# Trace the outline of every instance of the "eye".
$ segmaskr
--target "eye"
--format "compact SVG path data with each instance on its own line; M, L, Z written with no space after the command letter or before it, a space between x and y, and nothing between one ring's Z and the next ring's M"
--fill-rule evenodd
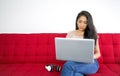
M84 24L87 24L87 21L84 21Z
M87 24L87 21L85 21L79 20L78 23L82 23Z
M79 19L79 23L82 23L81 19L80 21Z

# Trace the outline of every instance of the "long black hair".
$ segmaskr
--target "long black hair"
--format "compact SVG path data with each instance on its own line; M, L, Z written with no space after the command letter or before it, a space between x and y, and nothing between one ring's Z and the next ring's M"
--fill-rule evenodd
M95 27L93 23L93 21L92 17L90 13L86 11L80 11L82 12L78 13L78 15L76 19L76 30L78 30L77 22L78 20L81 16L85 16L87 19L87 26L84 32L84 38L93 39L95 40L95 45L96 43L97 37L97 33Z

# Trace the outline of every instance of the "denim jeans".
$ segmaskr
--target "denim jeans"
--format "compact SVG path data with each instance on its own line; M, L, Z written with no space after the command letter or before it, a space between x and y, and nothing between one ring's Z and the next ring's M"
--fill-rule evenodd
M99 67L98 62L95 58L94 63L90 64L91 63L83 63L71 61L67 61L63 66L61 74L61 76L84 76L86 74L92 74L97 72Z

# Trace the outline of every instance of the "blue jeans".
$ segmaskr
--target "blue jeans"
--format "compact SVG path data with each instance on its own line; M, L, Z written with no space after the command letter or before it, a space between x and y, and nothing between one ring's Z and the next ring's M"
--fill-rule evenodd
M87 63L82 63L78 62L68 61L64 64L62 69L61 76L84 76L86 74L92 74L97 72L99 67L97 59L96 61L95 59L93 64Z

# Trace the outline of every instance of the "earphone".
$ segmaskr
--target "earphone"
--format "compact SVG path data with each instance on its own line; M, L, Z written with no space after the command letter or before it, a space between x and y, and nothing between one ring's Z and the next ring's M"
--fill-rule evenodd
M53 70L57 70L55 71L59 72L61 71L61 67L57 65L45 65L45 67L47 71L52 72Z

